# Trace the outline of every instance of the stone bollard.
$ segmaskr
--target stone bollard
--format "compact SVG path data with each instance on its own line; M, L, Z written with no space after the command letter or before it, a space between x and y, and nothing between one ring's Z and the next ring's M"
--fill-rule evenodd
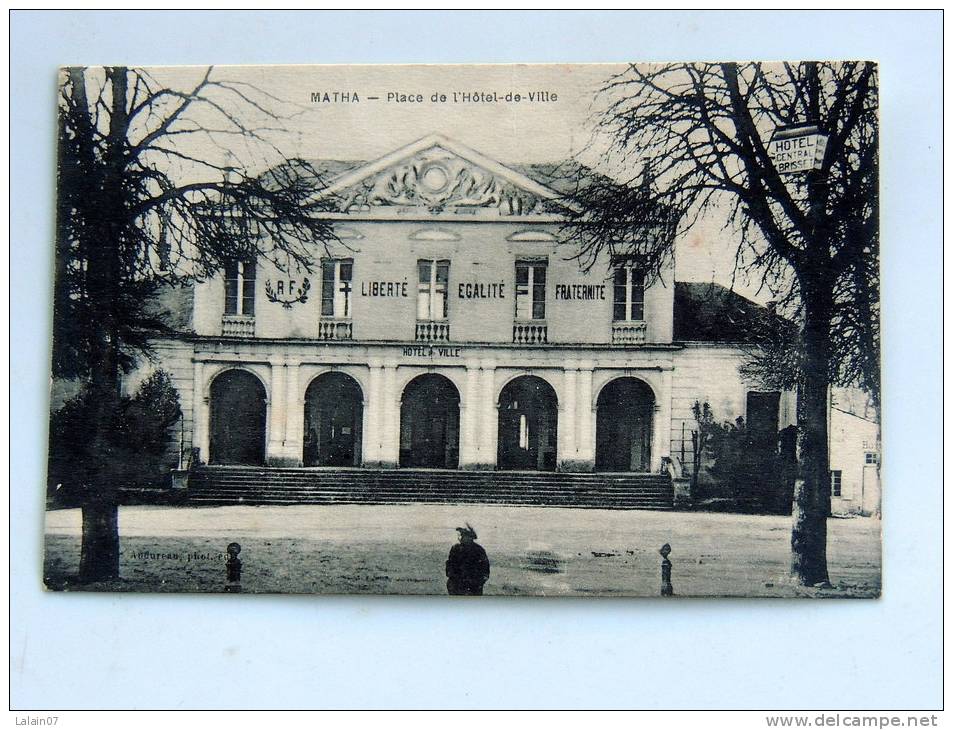
M225 588L225 592L241 592L241 576L242 562L238 556L241 551L241 545L235 542L231 542L227 547L227 552L229 556L226 562L226 574L227 580Z
M665 596L673 596L674 594L671 580L672 564L668 557L671 552L671 546L667 543L660 548L659 553L663 559L661 565L661 586L660 595Z

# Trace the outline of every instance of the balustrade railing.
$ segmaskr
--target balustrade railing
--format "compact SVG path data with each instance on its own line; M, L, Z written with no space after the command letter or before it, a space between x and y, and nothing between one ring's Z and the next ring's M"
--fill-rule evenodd
M612 325L612 344L619 345L640 345L645 343L646 335L646 323L643 321L634 321L630 322L614 322Z
M318 327L318 338L322 340L348 340L352 339L352 321L349 319L340 319L324 318L319 320Z
M415 341L428 342L450 342L450 323L443 321L418 320L416 324L415 337Z
M222 316L222 335L229 337L248 337L250 338L255 336L255 321L254 316L242 315L226 315Z
M611 329L611 342L615 345L643 345L646 341L646 324L643 320L630 322L613 322ZM513 325L513 343L523 345L548 344L548 328L545 322L516 321ZM318 323L318 340L351 340L353 336L352 319L321 318ZM419 342L450 342L450 323L446 321L417 320L415 330L415 340ZM255 336L255 316L235 315L222 315L222 335L229 337L246 337L251 338Z
M513 342L517 344L525 344L530 345L547 343L547 323L515 322L513 326Z

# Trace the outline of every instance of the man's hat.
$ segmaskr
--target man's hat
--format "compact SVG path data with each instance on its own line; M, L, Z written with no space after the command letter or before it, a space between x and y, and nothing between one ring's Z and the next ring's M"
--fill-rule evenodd
M473 540L477 539L477 534L470 524L467 522L464 527L457 527L456 530L462 535L469 535Z

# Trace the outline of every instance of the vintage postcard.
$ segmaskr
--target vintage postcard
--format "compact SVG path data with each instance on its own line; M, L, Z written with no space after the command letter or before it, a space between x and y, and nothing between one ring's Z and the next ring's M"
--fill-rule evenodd
M874 62L601 64L593 65L166 67L71 67L60 70L55 296L44 582L50 590L585 596L878 597L881 590L878 71Z

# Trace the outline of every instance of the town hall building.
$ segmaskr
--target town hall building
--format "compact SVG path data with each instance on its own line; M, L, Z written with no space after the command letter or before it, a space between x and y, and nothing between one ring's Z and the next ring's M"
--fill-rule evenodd
M460 471L667 474L691 459L692 404L707 401L719 419L742 417L773 435L795 420L792 394L765 392L739 375L746 335L743 318L764 308L716 285L675 282L673 263L650 279L633 260L603 255L588 267L558 238L564 215L551 166L508 165L435 134L369 163L327 163L336 177L324 193L332 201L335 242L315 253L313 271L282 270L263 260L235 261L217 276L193 285L180 315L182 335L156 343L158 358L129 382L160 366L172 374L184 411L180 440L186 466Z

